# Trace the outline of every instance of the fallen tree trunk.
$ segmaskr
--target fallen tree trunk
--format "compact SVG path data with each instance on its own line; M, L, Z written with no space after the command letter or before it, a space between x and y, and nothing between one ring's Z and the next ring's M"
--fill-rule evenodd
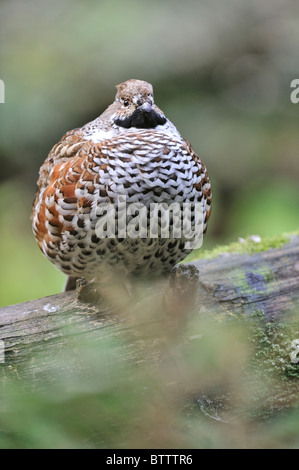
M172 345L181 340L179 333L184 330L184 326L193 316L220 324L225 320L244 319L255 319L252 328L255 341L261 342L257 350L270 371L274 370L278 379L289 385L283 391L285 399L280 399L281 406L296 402L298 395L298 368L294 340L299 338L298 320L296 316L299 298L299 237L294 236L283 247L253 254L226 253L210 259L204 259L181 265L173 271L169 279L157 280L141 286L126 301L116 289L112 291L113 302L105 300L90 301L93 294L92 288L83 288L78 295L77 291L68 292L0 309L0 335L5 355L1 369L2 377L6 379L13 376L18 380L29 379L35 388L46 382L51 375L55 381L55 370L60 369L67 375L74 364L80 369L81 353L77 355L78 341L84 339L85 343L94 338L111 339L120 345L115 361L132 360L141 365L150 361L158 362L165 357L165 336L171 335ZM190 335L182 341L201 337L201 334ZM61 356L69 358L61 364ZM70 355L65 355L66 344ZM259 330L258 339L255 332ZM265 343L268 349L265 354Z

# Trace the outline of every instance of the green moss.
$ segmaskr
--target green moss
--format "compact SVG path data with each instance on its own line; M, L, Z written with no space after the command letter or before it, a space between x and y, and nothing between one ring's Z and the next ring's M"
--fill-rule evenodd
M248 339L252 346L252 356L247 366L245 374L247 383L256 383L254 402L262 404L253 411L254 416L259 415L264 418L278 411L291 406L298 406L299 374L299 365L292 362L291 353L294 348L291 343L298 335L298 318L289 323L265 322L264 311L258 311L257 313L246 320L248 332Z
M266 251L269 249L279 249L286 243L290 240L291 236L299 235L299 231L287 234L282 234L277 236L271 237L265 237L258 243L251 240L246 240L243 243L239 242L234 242L228 245L222 246L217 246L212 250L201 250L203 249L194 250L183 262L189 262L198 259L208 259L215 258L224 253L252 254L261 252Z

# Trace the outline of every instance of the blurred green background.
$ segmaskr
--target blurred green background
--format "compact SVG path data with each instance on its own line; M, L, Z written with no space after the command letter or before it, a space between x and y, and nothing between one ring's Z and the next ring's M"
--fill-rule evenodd
M145 79L153 84L157 103L199 154L207 165L214 189L212 218L203 247L208 248L254 234L269 236L298 229L299 217L298 106L290 102L290 82L299 76L298 44L299 40L299 3L288 0L241 1L227 0L182 1L172 0L157 1L117 0L84 1L71 0L9 0L0 3L0 77L5 83L5 104L0 104L0 157L1 161L0 184L0 230L1 242L0 305L6 305L60 292L65 278L39 251L31 231L30 213L39 168L51 148L65 132L95 118L114 100L115 85L130 78Z

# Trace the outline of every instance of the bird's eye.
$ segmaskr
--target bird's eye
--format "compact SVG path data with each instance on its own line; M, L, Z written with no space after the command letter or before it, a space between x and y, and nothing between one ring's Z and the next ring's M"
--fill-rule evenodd
M124 103L124 106L128 106L129 104L129 100L125 99L123 103Z

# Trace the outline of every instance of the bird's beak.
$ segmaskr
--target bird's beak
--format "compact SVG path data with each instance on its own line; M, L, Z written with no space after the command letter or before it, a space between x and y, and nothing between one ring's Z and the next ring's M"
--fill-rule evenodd
M143 111L148 113L151 112L152 108L151 104L150 103L146 101L147 102L145 102L138 108L141 109Z

